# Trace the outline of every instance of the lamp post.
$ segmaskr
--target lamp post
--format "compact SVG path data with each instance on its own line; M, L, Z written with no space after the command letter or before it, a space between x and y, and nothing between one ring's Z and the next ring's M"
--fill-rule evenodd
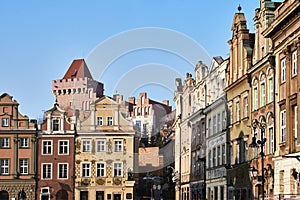
M266 140L268 139L264 138L265 128L266 130L266 124L264 121L260 122L259 121L255 119L252 123L252 126L254 130L254 137L252 138L252 142L249 146L252 148L256 148L260 147L261 151L260 153L261 157L261 170L262 174L261 178L262 186L262 200L264 200L264 186L265 182L264 177L264 146L266 142ZM256 131L257 127L260 131L260 140L257 140L257 143L256 140L257 135Z

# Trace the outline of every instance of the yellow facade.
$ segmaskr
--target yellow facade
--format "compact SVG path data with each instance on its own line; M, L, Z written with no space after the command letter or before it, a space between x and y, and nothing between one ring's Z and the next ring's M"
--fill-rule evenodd
M104 96L95 102L92 106L90 114L85 120L81 122L76 143L76 166L75 173L76 177L75 186L75 199L100 199L109 199L113 200L126 199L133 199L135 182L133 178L135 152L134 148L135 132L131 123L124 118L126 115L126 109L109 97Z

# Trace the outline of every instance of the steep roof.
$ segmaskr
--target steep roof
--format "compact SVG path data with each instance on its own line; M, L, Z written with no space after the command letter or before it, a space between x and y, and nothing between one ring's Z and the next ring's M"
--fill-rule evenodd
M63 79L80 78L85 78L85 77L93 79L91 74L86 64L84 59L76 59L78 60L73 60L73 61L63 78Z

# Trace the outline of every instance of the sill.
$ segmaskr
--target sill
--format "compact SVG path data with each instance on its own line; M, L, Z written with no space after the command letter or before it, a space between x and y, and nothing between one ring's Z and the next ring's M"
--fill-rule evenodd
M243 121L249 120L249 116L247 116L243 118L240 120Z
M281 80L280 85L282 85L286 83L286 80L284 81Z
M292 74L292 79L296 77L297 77L297 72L296 74Z
M280 146L285 146L286 144L285 140L284 142L280 142L279 145Z

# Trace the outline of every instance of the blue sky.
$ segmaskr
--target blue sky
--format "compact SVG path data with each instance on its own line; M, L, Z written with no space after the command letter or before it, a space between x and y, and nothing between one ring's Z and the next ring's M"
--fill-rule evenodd
M40 117L43 111L51 108L55 100L51 90L51 81L62 78L73 59L86 58L102 43L108 39L124 31L146 27L156 27L175 31L192 39L202 46L211 57L220 55L224 58L228 57L229 47L227 42L231 36L231 25L234 13L238 11L236 6L241 5L248 21L248 27L253 33L253 17L255 8L259 7L259 1L239 0L217 0L213 1L191 0L187 1L173 0L121 0L101 1L97 0L81 1L77 0L19 1L2 0L0 4L0 53L1 65L0 94L6 92L13 96L20 104L20 111L32 118ZM103 76L93 77L105 84L105 94L111 96L115 91L115 82L127 72L139 66L151 63L167 66L180 74L184 74L188 71L192 72L194 66L172 53L156 49L146 49L133 51L121 56L113 62ZM136 95L142 91L147 91L149 97L160 101L164 99L172 99L173 90L154 83L146 85L138 85L129 95ZM176 77L172 80L168 80L173 83Z

